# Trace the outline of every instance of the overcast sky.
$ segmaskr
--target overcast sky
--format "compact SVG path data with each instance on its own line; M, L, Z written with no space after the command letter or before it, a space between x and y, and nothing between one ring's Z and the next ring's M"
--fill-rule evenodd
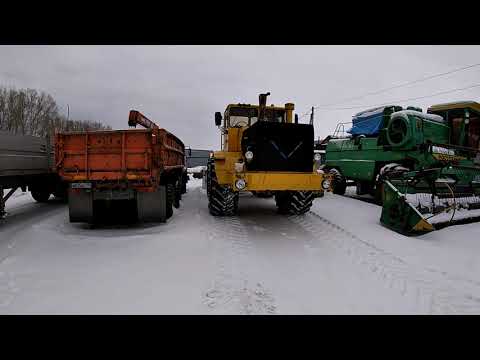
M425 108L432 104L465 99L480 101L480 87L464 91L414 101L400 102L395 100L428 95L457 88L480 84L480 66L439 78L352 101L347 99L420 78L480 62L480 46L0 46L0 86L41 89L53 95L64 114L69 103L71 118L101 121L115 128L126 129L129 109L137 109L159 125L174 133L192 148L219 148L219 133L214 124L214 111L223 111L228 103L257 103L259 92L271 92L268 103L281 104L293 101L297 113L303 114L310 106L336 104L332 107L359 107L359 109L316 111L315 122L315 137L324 137L332 132L338 122L350 120L353 114L374 105L389 102L401 105L415 105Z

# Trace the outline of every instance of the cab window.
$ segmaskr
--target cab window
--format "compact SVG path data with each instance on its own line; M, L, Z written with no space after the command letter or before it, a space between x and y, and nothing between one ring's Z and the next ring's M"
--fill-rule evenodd
M229 109L228 120L227 126L232 127L240 127L249 126L256 122L257 120L258 113L257 109L253 108L241 108L233 107Z

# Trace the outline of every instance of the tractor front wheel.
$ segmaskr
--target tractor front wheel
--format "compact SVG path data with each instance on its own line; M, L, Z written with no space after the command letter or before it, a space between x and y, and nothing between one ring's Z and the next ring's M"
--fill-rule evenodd
M239 197L238 192L235 192L226 186L218 184L214 168L214 164L213 161L209 163L207 175L207 191L209 204L208 205L210 214L214 216L232 216L236 214L238 209L238 201Z

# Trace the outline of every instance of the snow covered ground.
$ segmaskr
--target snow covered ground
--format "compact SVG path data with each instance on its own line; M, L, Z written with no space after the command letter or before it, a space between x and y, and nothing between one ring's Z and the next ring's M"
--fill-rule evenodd
M304 216L283 216L276 214L273 199L260 199L246 194L241 196L238 216L230 218L214 218L208 214L206 194L201 187L201 180L191 180L182 202L182 206L166 224L150 225L89 227L84 224L69 224L67 206L58 202L36 204L29 194L16 193L7 204L8 217L0 226L0 314L94 314L98 313L115 314L352 314L421 314L480 313L480 224L459 225L412 239L395 233L379 225L380 208L373 204L330 194L315 201L312 212Z

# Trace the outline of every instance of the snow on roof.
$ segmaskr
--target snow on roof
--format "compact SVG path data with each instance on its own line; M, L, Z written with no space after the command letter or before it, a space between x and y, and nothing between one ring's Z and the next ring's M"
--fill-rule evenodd
M433 121L438 122L444 123L446 122L444 118L438 115L432 114L428 114L420 112L413 110L404 110L393 113L392 115L391 115L393 119L393 116L405 114L406 115L416 116Z
M386 105L388 106L383 106L370 109L360 112L354 115L353 117L362 117L374 115L378 113L384 112L382 111L386 108L397 106L395 105Z

